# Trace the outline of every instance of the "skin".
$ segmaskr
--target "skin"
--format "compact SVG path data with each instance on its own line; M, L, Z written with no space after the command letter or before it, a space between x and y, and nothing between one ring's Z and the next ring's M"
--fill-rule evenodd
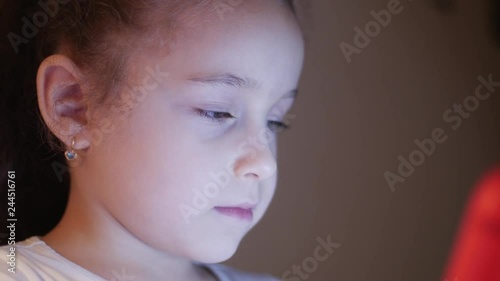
M71 172L71 190L68 207L60 223L42 239L59 254L107 280L113 278L112 271L125 268L127 274L137 276L141 280L159 280L166 275L172 280L214 280L212 276L198 267L193 262L217 263L230 258L247 232L262 218L272 199L277 184L277 135L268 121L282 121L292 105L302 66L304 47L298 23L289 8L274 1L246 1L225 14L223 20L215 13L205 12L197 23L186 24L175 42L175 46L166 56L152 50L135 55L130 68L131 86L143 85L150 88L142 98L128 99L125 91L108 106L96 107L87 96L91 90L82 71L64 54L52 55L41 64L37 78L38 99L42 117L53 133L70 147L72 139L76 137L75 150L79 155ZM203 187L215 182L210 173L218 174L227 183L201 208L194 208L195 189L203 191ZM235 206L243 203L255 204L251 221L222 214L214 206ZM200 115L200 110L230 113L234 118L211 119ZM236 82L227 78L229 74L253 81L245 87L234 86ZM126 101L134 106L125 116L117 112ZM154 79L147 70L160 69L163 74ZM104 137L99 142L94 139L96 127ZM197 211L187 216L183 208Z

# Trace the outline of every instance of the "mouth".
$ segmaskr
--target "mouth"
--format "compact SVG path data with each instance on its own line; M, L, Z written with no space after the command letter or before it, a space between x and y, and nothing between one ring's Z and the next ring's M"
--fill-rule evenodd
M239 220L245 221L249 222L253 220L253 210L255 206L245 205L243 206L231 206L227 207L219 206L214 207L215 210L221 214L227 216L235 218Z

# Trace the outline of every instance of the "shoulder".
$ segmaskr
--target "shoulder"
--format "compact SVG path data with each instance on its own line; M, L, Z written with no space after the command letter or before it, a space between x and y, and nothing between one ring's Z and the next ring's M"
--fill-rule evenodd
M19 242L9 241L9 245L4 245L0 247L0 263L2 264L0 267L0 280L42 280L37 271L37 265L34 257L37 253L37 239L33 237Z
M41 240L36 235L23 241L17 242L11 245L5 245L0 247L0 280L5 281L13 280L20 281L62 280L74 280L75 276L79 280L102 280L87 273L61 258L56 252L49 247Z
M203 264L203 266L213 273L220 281L231 281L235 280L240 281L281 281L275 277L268 274L249 272L234 268L226 265L220 264Z
M1 262L0 271L0 280L15 280L18 276L16 275L15 258L15 249L14 245L5 245L0 247L0 264Z

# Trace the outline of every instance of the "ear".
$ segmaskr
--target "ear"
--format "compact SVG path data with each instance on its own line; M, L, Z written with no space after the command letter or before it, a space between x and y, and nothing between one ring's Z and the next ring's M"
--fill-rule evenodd
M79 150L89 148L90 142L84 137L89 121L88 98L83 91L83 76L78 66L72 60L65 56L61 55L52 55L44 60L39 67L37 75L37 94L39 107L42 117L52 133L70 148L72 141L75 137L75 149Z

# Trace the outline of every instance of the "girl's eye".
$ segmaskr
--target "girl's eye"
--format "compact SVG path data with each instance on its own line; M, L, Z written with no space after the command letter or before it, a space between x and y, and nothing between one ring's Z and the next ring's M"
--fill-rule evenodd
M214 121L218 123L222 123L228 119L236 118L229 113L227 112L207 111L209 110L196 109L197 113L202 117L206 118L212 121Z
M197 113L202 117L218 123L221 124L228 120L228 119L232 119L236 117L227 112L222 112L205 110L201 109L196 109ZM283 122L279 121L269 120L267 125L272 132L277 133L281 132L285 130L289 129L289 125L288 125Z
M283 122L277 121L270 121L272 120L268 121L268 126L272 132L277 133L281 132L285 130L289 129L289 125L288 125Z

